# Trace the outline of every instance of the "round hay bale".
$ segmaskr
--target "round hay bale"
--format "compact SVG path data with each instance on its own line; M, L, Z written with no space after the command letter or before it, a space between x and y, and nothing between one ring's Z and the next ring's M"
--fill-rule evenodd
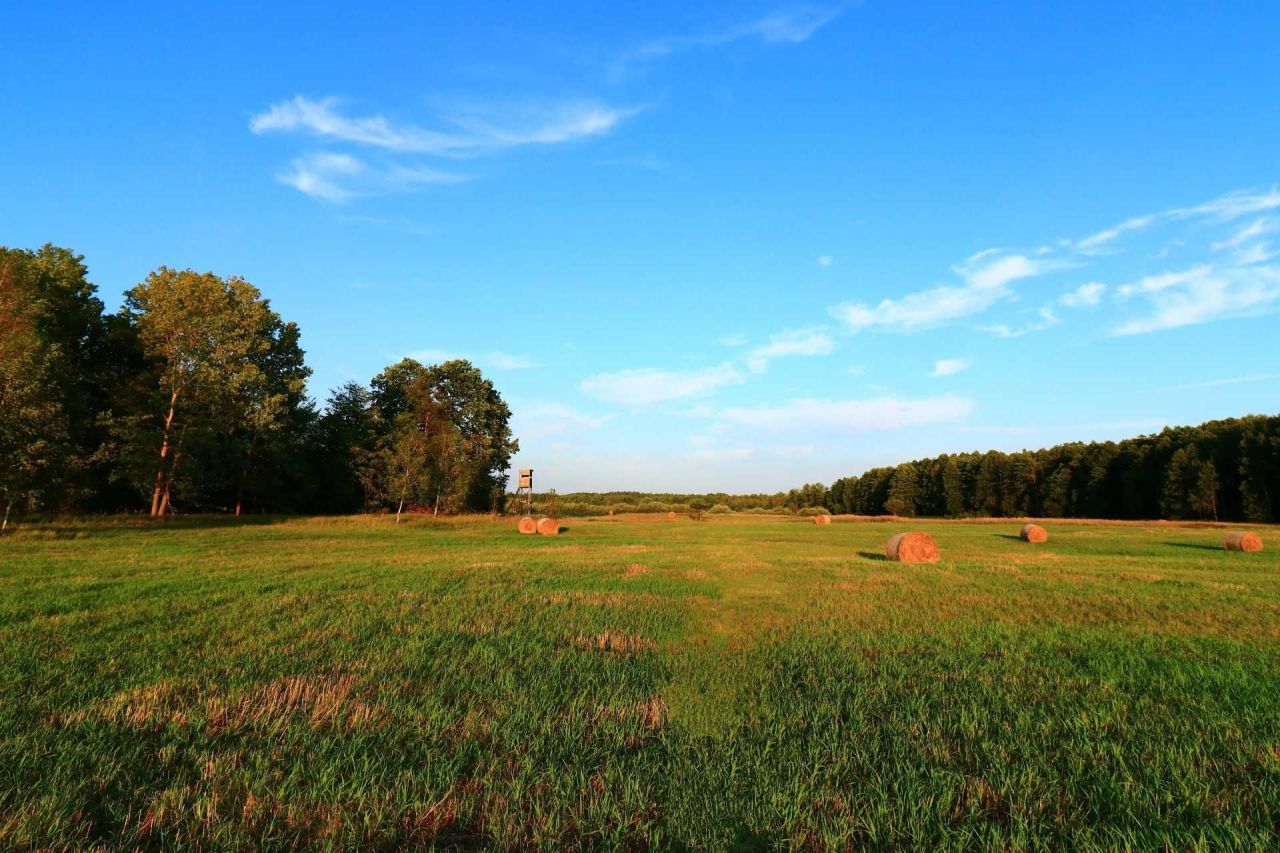
M558 535L560 528L558 520L544 517L537 522L536 528L538 533L542 535Z
M911 532L894 535L887 543L885 549L886 556L889 560L907 563L936 563L939 559L940 552L936 542L930 535L922 533Z
M673 511L669 511L667 514L667 519L674 521L677 517L677 513Z
M814 517L815 524L820 525L828 525L832 523L831 516L823 514L825 515L818 515Z
M525 517L521 518L518 524L518 529L521 534L533 534L537 533L537 522L531 517Z
M1020 538L1026 542L1036 544L1044 543L1048 541L1048 533L1043 527L1029 523L1022 526L1020 533Z
M1260 536L1255 533L1238 531L1227 534L1224 541L1224 548L1228 551L1233 551L1254 553L1263 551L1263 544Z

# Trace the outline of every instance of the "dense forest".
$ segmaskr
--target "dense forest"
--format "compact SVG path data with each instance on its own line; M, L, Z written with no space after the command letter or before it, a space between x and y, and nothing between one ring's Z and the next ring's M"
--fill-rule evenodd
M1275 522L1280 511L1280 416L1250 416L1208 422L1197 426L1168 428L1157 434L1114 442L1070 443L1039 451L970 453L946 455L866 471L862 475L835 480L822 504L840 513L900 515L1086 517L1125 519L1188 519Z
M321 408L306 395L307 369L298 326L281 318L256 287L243 279L162 267L126 293L120 311L108 313L89 280L82 256L48 245L36 251L0 248L0 505L7 523L11 512L210 512L341 513L407 509L443 513L503 510L510 459L518 448L509 426L511 412L490 381L465 359L426 366L410 359L389 366L365 385L350 381L332 392ZM536 511L566 515L667 511L890 514L905 516L1015 516L1276 521L1280 519L1280 416L1250 416L1176 428L1119 442L1071 443L1043 450L943 455L772 494L547 493L537 497Z
M366 386L350 382L333 392L322 410L306 396L307 369L297 325L281 318L255 286L239 278L160 267L127 293L120 311L108 313L89 280L81 255L48 245L36 251L0 248L0 503L6 525L12 512L147 512L156 517L176 512L344 512L410 506L445 512L495 509L504 497L509 459L518 447L508 426L510 411L491 383L464 359L427 366L408 359L386 368Z

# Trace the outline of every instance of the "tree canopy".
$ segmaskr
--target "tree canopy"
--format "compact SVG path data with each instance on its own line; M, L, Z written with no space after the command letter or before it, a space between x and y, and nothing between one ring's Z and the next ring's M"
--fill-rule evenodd
M385 369L366 386L351 382L333 391L322 410L307 395L308 369L297 324L282 319L255 285L239 277L161 267L128 291L118 313L106 313L79 255L48 245L36 251L0 249L0 458L0 509L147 511L158 516L176 512L355 512L413 503L446 512L499 509L505 491L507 466L517 446L509 426L510 411L491 381L466 360L426 366L408 358Z

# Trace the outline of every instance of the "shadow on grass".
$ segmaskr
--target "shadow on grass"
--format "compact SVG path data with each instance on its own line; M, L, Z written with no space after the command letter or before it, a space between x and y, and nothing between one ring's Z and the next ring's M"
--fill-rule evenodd
M1163 544L1167 546L1180 548L1221 552L1225 552L1224 548L1220 545L1215 545L1196 543L1170 542L1164 542Z
M992 534L997 538L1015 541L1022 541L1022 537L1020 535L1010 534L1006 534L1002 533L1000 534Z
M157 532L169 530L194 530L273 525L286 520L291 516L274 515L210 516L172 517L156 519L141 515L134 517L106 517L102 520L85 520L49 521L33 520L12 528L15 538L53 541L92 538L108 538L145 532Z
M887 561L888 559L882 552L862 551L858 551L858 556L874 561Z

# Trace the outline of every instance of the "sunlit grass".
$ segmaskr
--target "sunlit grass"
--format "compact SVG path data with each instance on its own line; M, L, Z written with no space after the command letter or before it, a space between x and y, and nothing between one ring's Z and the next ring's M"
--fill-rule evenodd
M1223 553L1220 528L1053 523L1046 546L1016 541L1017 523L918 522L944 549L940 564L913 568L881 559L883 542L902 525L734 517L698 522L653 518L572 519L561 538L518 536L513 521L356 518L150 523L109 520L26 526L0 542L0 848L84 846L250 848L446 845L512 847L947 846L1274 847L1280 818L1280 563L1274 549L1255 555Z

